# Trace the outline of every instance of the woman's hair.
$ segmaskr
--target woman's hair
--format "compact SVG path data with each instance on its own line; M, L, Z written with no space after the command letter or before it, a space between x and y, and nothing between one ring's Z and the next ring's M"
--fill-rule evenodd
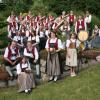
M34 33L35 37L36 35L36 31L32 30L32 33ZM34 34L32 34L32 35L33 35Z
M52 33L56 35L54 36L57 37L56 31L51 31L49 35L50 39L51 37L51 35Z
M28 63L28 61L27 57L23 55L22 58L19 63L22 64L22 61L25 57L25 63Z
M70 33L70 39L72 35L74 35L76 39L77 37L78 36L74 33Z

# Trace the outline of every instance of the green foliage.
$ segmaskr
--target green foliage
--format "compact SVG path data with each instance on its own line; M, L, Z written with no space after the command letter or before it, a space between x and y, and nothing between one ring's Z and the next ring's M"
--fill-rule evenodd
M43 15L47 14L48 10L48 6L46 6L43 2L43 0L34 0L33 4L30 9L31 9L31 10L34 15L38 15L36 14L41 13Z
M49 1L48 3L49 5L49 9L52 10L52 11L57 13L58 14L62 14L60 13L64 10L68 12L71 10L77 10L75 11L79 10L84 11L88 10L92 13L98 16L99 18L100 14L100 10L99 12L100 6L100 1L98 0L52 0L50 3L50 0ZM44 0L44 1L48 1L48 0Z
M93 26L96 24L99 26L100 26L100 21L99 17L93 16L92 20Z
M3 48L5 48L8 44L9 42L7 38L7 33L8 35L7 31L7 27L4 27L0 29L0 34L1 32L0 37L0 42L1 40L3 44L1 46L0 44L0 49Z
M7 22L1 21L0 22L0 28L2 28L6 26L7 26Z
M1 34L0 34L0 38L4 39L2 38L6 36L7 36L7 27L2 27L4 28L0 28L0 33L3 33Z

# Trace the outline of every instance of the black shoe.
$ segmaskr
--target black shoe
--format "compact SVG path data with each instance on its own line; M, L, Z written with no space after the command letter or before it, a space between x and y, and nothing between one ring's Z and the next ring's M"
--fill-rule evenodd
M28 90L29 93L33 92L32 91L32 89Z
M14 76L10 76L10 80L13 81L14 80Z

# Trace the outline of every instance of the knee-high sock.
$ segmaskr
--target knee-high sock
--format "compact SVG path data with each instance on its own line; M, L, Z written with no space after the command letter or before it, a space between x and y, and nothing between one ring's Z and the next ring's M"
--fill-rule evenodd
M6 69L9 75L12 76L13 76L12 71L11 73L11 68L8 66L6 66Z
M40 68L39 64L36 64L36 75L40 75Z

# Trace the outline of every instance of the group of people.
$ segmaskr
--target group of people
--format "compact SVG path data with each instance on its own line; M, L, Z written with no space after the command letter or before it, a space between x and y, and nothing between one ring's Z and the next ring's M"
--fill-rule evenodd
M65 11L63 11L61 16L59 16L56 18L50 14L49 13L47 17L40 14L37 16L32 16L32 14L30 10L26 16L23 16L21 12L20 15L16 16L12 11L11 14L7 19L8 25L8 38L10 42L8 46L5 50L4 56L6 69L9 74L10 78L13 79L16 73L15 72L17 71L18 80L19 88L19 92L25 91L25 93L29 93L36 85L35 82L35 78L41 78L40 69L40 51L44 49L48 52L46 68L46 72L50 77L49 81L54 81L56 82L61 74L61 66L59 57L59 53L64 47L62 41L57 36L57 31L59 31L60 29L61 36L66 36L66 46L65 44L66 52L66 63L70 68L70 76L72 77L76 76L75 70L77 66L77 52L76 48L78 48L80 44L80 42L77 38L77 34L78 34L80 30L88 31L90 38L92 35L91 23L92 17L91 15L87 10L85 16L80 16L79 14L78 20L72 10L68 15ZM100 36L100 31L97 25L95 25L95 27L93 31L94 36ZM34 74L34 65L36 69L36 74ZM74 31L72 34L71 31L73 28L74 26Z

